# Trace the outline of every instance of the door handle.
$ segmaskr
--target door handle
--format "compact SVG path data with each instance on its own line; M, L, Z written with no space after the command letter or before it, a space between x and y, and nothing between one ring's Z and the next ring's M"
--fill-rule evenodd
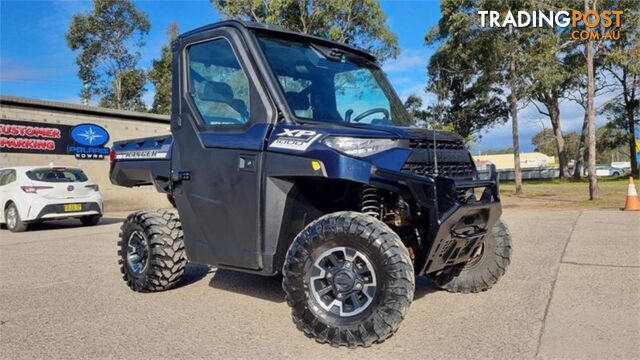
M246 171L254 172L256 168L256 156L254 155L240 155L239 158L238 168L241 170Z

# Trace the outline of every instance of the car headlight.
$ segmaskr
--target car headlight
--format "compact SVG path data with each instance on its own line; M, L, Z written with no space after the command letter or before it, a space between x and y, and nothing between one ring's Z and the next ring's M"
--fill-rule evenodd
M386 139L364 138L340 137L328 137L323 142L328 146L348 155L359 157L369 156L392 148L401 147L399 140Z

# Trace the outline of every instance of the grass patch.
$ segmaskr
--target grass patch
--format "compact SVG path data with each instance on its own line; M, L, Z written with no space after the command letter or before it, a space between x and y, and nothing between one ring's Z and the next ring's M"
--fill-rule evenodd
M515 186L513 181L501 181L500 188L504 207L533 207L556 208L560 209L567 208L571 209L580 208L620 208L624 206L626 198L628 179L624 178L599 178L598 183L600 199L589 201L588 181L585 179L581 180L563 179L523 180L523 194L515 196Z

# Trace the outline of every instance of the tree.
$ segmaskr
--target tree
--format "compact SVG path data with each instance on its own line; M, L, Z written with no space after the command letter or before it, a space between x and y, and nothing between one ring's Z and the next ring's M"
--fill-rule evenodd
M506 121L510 115L512 122L513 146L515 160L516 184L516 192L520 194L522 187L519 157L518 116L518 103L520 99L521 76L519 70L521 59L519 48L523 46L520 29L482 27L479 23L478 10L491 10L504 11L508 9L517 10L523 6L523 1L453 0L441 1L442 16L438 24L430 29L425 38L427 45L439 45L429 62L428 71L430 79L426 88L447 101L444 113L445 123L453 124L455 130L464 136L477 135L478 131ZM504 93L505 88L510 90L507 97Z
M153 61L151 70L148 72L148 76L155 88L154 100L151 108L151 112L161 114L171 114L171 100L172 78L172 59L171 42L177 38L178 34L178 25L174 22L170 24L167 31L168 43L162 46L160 59Z
M469 8L462 12L456 1L448 0L441 3L442 16L438 24L429 30L425 37L425 44L439 46L430 58L427 68L429 80L425 89L437 95L441 107L438 113L444 124L451 125L452 129L464 137L477 136L480 130L504 122L508 119L508 109L503 97L503 89L497 85L501 75L497 66L501 53L500 49L492 48L495 44L489 36L480 36L474 12Z
M373 0L225 0L210 0L217 11L227 18L238 18L266 24L278 25L290 30L310 34L361 47L373 53L381 62L389 58L395 58L399 53L397 35L390 30L386 23L386 17L378 2Z
M533 136L531 142L535 146L534 151L542 153L551 156L557 156L556 134L554 129L544 129ZM563 135L563 141L565 145L565 152L569 158L577 154L580 139L580 135L575 131Z
M118 76L118 81L112 81L113 89L105 94L100 100L98 104L101 107L121 109L144 112L147 111L146 106L142 97L146 91L145 87L146 77L144 70L140 69L135 69L131 70L123 70ZM116 94L120 94L120 98L116 98ZM115 86L120 86L120 89L116 89Z
M430 116L429 112L423 108L423 102L421 98L414 94L410 94L407 98L404 103L404 107L410 115L416 125L426 127L428 123Z
M587 148L588 158L587 167L588 171L589 191L589 200L595 200L599 198L598 182L596 172L596 130L595 117L596 113L595 104L596 82L596 68L595 70L596 55L601 48L604 40L594 40L591 37L583 43L583 53L585 58L587 86L585 101L586 99L586 111L585 115L587 135L586 137L588 146ZM591 11L597 11L598 0L584 0L584 13ZM599 31L603 36L606 29L600 25L599 28L594 28L595 31Z
M547 27L531 28L526 32L530 42L525 55L526 59L525 79L527 83L526 90L528 96L540 113L550 118L555 141L556 153L560 169L559 174L561 178L571 176L568 166L568 158L560 120L560 104L565 95L577 86L573 68L564 62L568 55L563 50L570 43L568 37L569 32ZM536 104L541 103L545 109L544 110Z
M100 103L117 109L134 110L140 110L138 100L144 92L144 80L139 87L141 78L144 79L144 72L136 67L141 54L130 50L144 45L143 36L147 34L150 28L150 24L146 14L136 8L131 1L121 0L94 0L92 10L86 13L74 15L66 35L67 44L71 50L80 51L75 61L78 67L78 75L83 82L83 87L80 94L86 103L94 95L103 95Z

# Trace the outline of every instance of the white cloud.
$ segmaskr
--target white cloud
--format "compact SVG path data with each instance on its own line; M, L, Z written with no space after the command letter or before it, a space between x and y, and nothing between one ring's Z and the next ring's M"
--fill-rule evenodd
M431 52L427 49L403 49L397 58L388 60L383 66L383 70L387 73L414 71L425 71Z

